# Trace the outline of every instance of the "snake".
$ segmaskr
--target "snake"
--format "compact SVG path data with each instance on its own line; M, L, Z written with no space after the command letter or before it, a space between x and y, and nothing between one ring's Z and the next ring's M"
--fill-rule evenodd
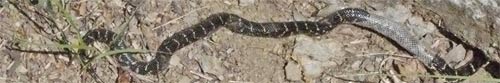
M325 34L334 29L337 25L344 24L354 25L381 35L390 41L394 42L408 53L417 59L429 69L436 71L441 74L448 75L456 75L456 71L452 68L441 58L426 51L424 46L420 43L414 35L409 32L408 27L402 24L380 16L372 14L360 8L343 8L332 13L316 21L305 21L271 22L258 22L250 21L235 14L227 13L218 13L210 15L198 23L174 33L162 41L158 48L153 59L148 61L140 61L133 57L134 53L122 53L116 54L117 61L121 66L139 74L156 74L163 70L168 70L169 62L172 55L178 50L212 34L223 27L230 30L231 32L249 36L259 37L280 38L299 34L303 34L309 36L317 36ZM97 29L89 30L83 37L83 43L87 45L97 42L108 44L111 50L118 50L127 48L123 40L114 40L117 34L110 30L97 28Z

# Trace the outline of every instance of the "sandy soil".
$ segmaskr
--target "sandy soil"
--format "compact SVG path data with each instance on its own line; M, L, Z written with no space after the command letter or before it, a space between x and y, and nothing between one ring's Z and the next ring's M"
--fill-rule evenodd
M59 82L84 83L97 81L85 70L79 61L74 47L66 50L60 45L77 46L78 38L88 30L99 28L109 29L118 32L125 29L127 43L131 48L154 51L163 39L174 33L199 22L211 14L222 12L234 13L252 21L261 22L302 21L314 21L336 10L348 7L355 7L365 9L373 14L380 15L404 24L417 27L411 29L429 50L433 50L440 56L452 55L473 56L473 51L450 39L438 30L438 26L421 13L417 3L392 0L380 0L368 1L356 0L352 1L304 0L152 0L105 0L101 1L79 0L64 3L68 9L64 10L60 2L49 2L41 0L37 3L24 1L15 1L11 4L3 1L0 11L0 25L2 30L0 36L0 60L0 82ZM398 48L384 37L359 27L350 25L341 25L326 35L314 37L300 35L283 38L271 38L253 37L237 34L225 29L218 30L211 36L196 42L176 52L173 57L168 71L164 71L157 75L138 75L121 71L114 58L108 57L95 60L90 66L96 73L102 82L153 82L167 83L178 82L182 83L195 82L246 82L250 83L317 82L335 83L340 82L427 82L444 81L440 79L435 79L428 77L415 77L406 75L430 75L432 71L427 71L423 65L403 50ZM92 53L98 55L109 51L107 46L103 44L94 44L100 50ZM148 60L154 57L153 53L146 53L136 57ZM10 50L9 47L18 47L30 52ZM466 60L459 57L456 64ZM74 22L67 22L68 18ZM130 76L130 80L125 76Z

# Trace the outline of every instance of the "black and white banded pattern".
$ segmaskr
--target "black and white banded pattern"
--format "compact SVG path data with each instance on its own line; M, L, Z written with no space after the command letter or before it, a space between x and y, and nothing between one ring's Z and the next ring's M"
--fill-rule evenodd
M413 35L408 32L407 27L395 22L379 16L370 14L364 10L355 8L346 8L335 12L321 20L317 21L303 21L281 22L273 22L261 23L250 21L233 14L225 13L220 13L211 15L199 23L175 33L171 36L165 39L158 48L158 51L154 59L150 61L139 61L136 59L131 57L132 54L128 53L121 53L116 57L122 66L128 67L135 72L142 74L146 74L150 73L155 74L159 71L165 69L169 64L170 58L174 52L198 40L208 36L221 27L224 27L235 33L251 36L264 37L270 37L275 38L286 37L297 34L305 34L311 36L318 36L327 33L340 24L351 24L370 29L387 37L398 44L411 54L424 63L429 68L436 70L440 73L450 75L454 75L455 71L448 66L443 59L434 56L424 51L424 49ZM103 29L95 29L86 33L83 38L85 44L90 44L96 41L105 43L110 45L111 49L122 49L126 48L122 40L112 43L113 38L117 35L111 31Z

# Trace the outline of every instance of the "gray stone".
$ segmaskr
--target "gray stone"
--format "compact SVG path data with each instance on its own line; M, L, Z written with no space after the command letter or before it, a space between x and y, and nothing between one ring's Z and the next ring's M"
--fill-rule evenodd
M295 55L301 55L308 56L312 57L312 59L320 61L326 61L333 57L334 56L338 55L340 56L345 55L345 52L342 50L340 42L336 41L330 39L330 40L327 39L319 41L313 39L309 37L302 36L298 36L297 38L297 42L295 46L296 46L293 53Z
M255 0L239 0L239 6L244 6L242 7L247 6L248 6L255 3Z
M223 67L222 66L222 61L217 58L213 56L200 56L200 61L199 59L201 66L201 67L205 72L213 74L219 76L220 76L227 70Z
M456 46L451 50L444 56L442 56L443 58L444 59L451 65L453 66L456 65L463 60L464 60L466 53L466 49L461 45L457 45L459 46Z
M302 75L302 71L301 73L300 67L297 63L290 61L289 61L287 65L286 64L285 69L286 79L293 81L297 81L301 80L303 76Z

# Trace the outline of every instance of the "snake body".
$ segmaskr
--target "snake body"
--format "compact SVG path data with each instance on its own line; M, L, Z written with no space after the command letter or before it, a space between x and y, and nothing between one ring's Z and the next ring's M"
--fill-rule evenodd
M356 8L344 8L329 15L318 21L303 21L281 22L271 22L263 23L253 22L240 17L238 15L226 13L220 13L211 15L199 23L175 33L169 37L162 41L161 45L158 47L156 55L154 59L150 61L138 61L137 59L133 58L131 53L121 53L116 56L120 65L130 68L133 71L140 74L156 74L161 70L167 69L170 59L174 52L194 42L210 35L221 27L225 27L235 33L252 36L263 37L270 37L274 38L287 37L292 35L301 34L312 36L318 36L327 33L340 24L351 24L363 27L374 31L381 34L391 40L395 42L423 63L429 68L437 71L442 74L451 75L455 73L453 69L450 68L442 58L434 56L426 52L423 47L411 33L410 35L408 28L398 23L376 15L370 14L364 10ZM101 29L94 29L86 33L83 37L84 43L88 45L96 41L108 44L113 50L126 48L122 40L115 42L111 42L116 35L115 33L109 30Z

